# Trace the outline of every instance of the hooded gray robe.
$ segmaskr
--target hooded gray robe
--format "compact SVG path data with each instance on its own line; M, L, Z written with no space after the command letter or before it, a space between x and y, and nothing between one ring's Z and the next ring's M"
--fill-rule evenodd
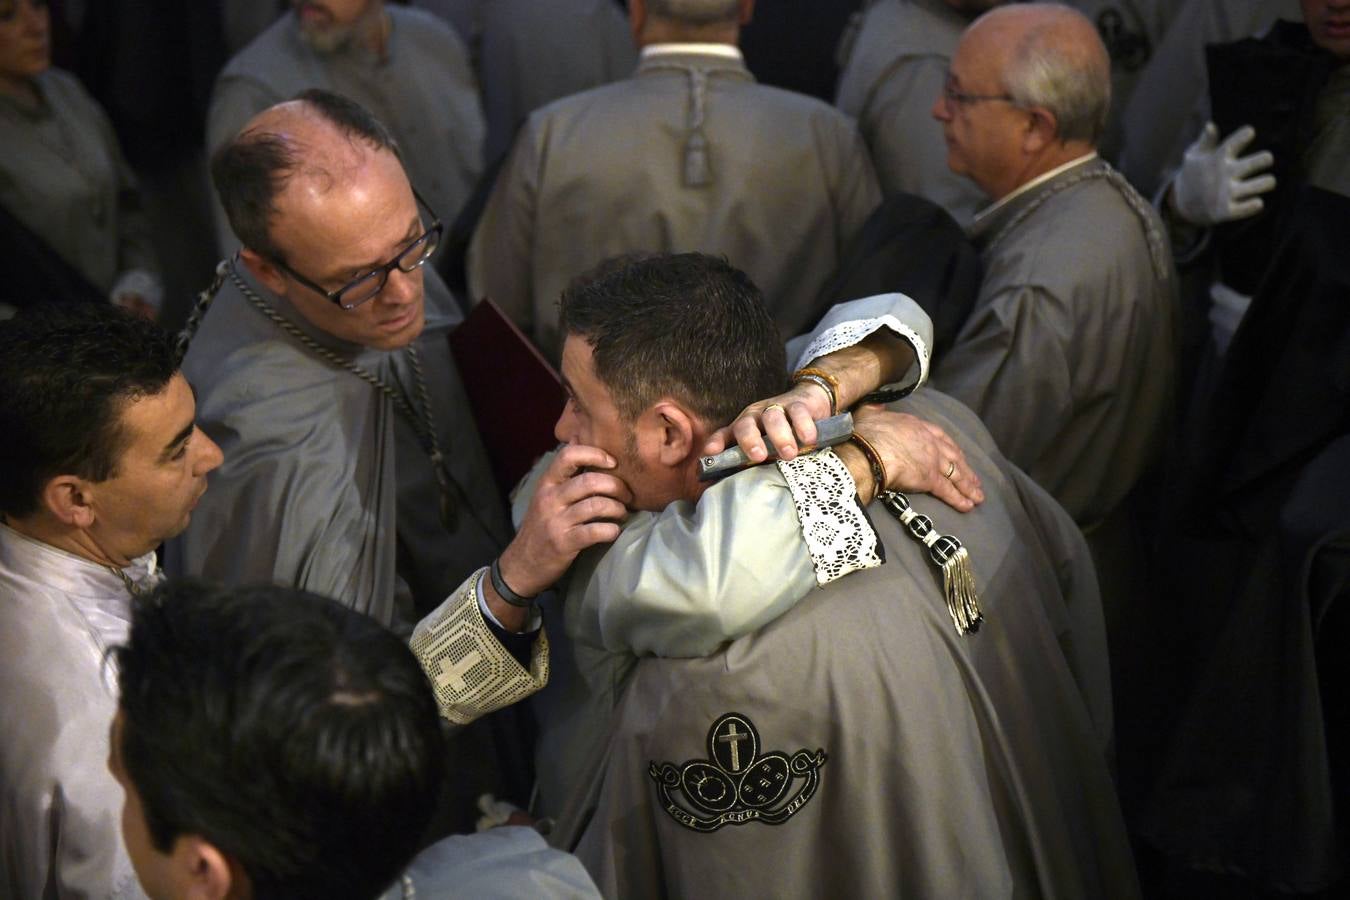
M563 99L533 113L519 136L492 193L468 252L471 299L491 297L549 354L558 354L556 300L570 279L607 258L621 253L699 251L724 255L758 284L785 339L802 330L819 288L834 269L846 244L880 200L876 180L862 140L850 120L820 101L757 84L738 58L702 53L652 53L649 47L633 78Z
M352 45L331 54L319 54L301 41L295 11L289 11L225 65L215 84L207 121L207 148L209 154L234 137L252 116L309 88L322 88L353 98L383 122L399 143L399 153L411 183L444 222L452 223L481 175L484 126L476 85L465 46L448 24L425 11L386 3L390 24L386 58L382 60L367 47ZM217 238L222 250L236 248L237 242L217 201Z
M168 545L170 570L230 583L281 582L329 596L388 625L415 622L415 611L436 607L467 575L499 552L509 534L505 513L446 342L447 331L459 320L451 296L437 275L425 268L426 326L418 341L435 425L461 499L454 529L448 530L440 522L437 485L431 463L411 426L389 398L367 382L321 358L254 308L228 277L189 348L182 370L197 391L199 426L219 444L226 460L214 473L186 532ZM283 299L265 290L240 266L237 273L274 309L329 351L370 371L415 400L417 392L405 351L386 352L350 345L314 328ZM396 597L410 592L414 607L396 608Z
M575 850L606 896L973 896L1126 897L1138 894L1129 846L1107 766L1109 698L1100 602L1090 560L1076 527L1046 495L1001 457L967 409L926 391L898 407L936 422L957 438L984 483L987 499L974 513L961 515L928 498L912 497L942 533L959 536L970 552L986 620L977 635L957 636L928 553L877 504L868 511L887 562L826 586L777 620L701 659L604 659L604 639L568 606L568 629L585 679L613 703L613 731L598 740L575 820L584 829ZM782 565L771 548L739 564L771 571ZM754 531L760 518L734 519Z

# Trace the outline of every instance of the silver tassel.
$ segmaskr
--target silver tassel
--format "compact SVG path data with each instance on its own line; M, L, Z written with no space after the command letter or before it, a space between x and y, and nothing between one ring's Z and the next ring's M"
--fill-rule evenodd
M982 613L979 607L979 599L973 574L969 564L969 555L964 547L960 547L940 564L943 574L945 600L956 629L959 635L973 634L978 631L982 622Z
M694 131L685 142L683 164L683 182L686 187L704 187L712 183L712 177L708 158L707 141L702 131Z

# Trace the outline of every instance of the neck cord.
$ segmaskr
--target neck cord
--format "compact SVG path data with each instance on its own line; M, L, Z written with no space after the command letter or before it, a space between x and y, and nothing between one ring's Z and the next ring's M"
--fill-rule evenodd
M448 531L456 530L457 506L454 484L449 474L434 422L419 353L413 344L405 349L413 372L419 409L415 410L401 390L396 390L377 375L324 347L280 314L250 287L231 264L227 274L248 302L280 328L322 359L354 375L379 390L391 400L414 430L424 450L430 459L439 488L441 521Z

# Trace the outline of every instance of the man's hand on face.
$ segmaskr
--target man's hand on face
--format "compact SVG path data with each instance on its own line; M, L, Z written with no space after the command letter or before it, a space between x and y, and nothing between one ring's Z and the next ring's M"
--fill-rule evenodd
M979 477L969 466L961 449L939 426L909 414L890 411L880 406L863 405L854 410L855 430L873 445L881 457L887 474L886 489L908 492L929 493L959 511L968 512L985 499Z
M509 587L522 596L535 596L557 582L581 551L593 545L612 542L618 537L632 499L631 491L622 480L607 471L616 468L617 462L611 455L596 447L574 444L563 447L541 477L519 530L500 558L501 575Z

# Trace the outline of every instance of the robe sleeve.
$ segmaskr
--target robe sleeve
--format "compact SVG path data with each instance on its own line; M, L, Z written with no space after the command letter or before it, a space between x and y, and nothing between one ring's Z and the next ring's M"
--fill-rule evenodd
M904 389L906 394L925 383L929 375L932 320L914 300L900 293L888 293L838 304L830 309L813 331L793 339L787 345L788 360L796 359L795 368L806 367L814 360L831 352L857 344L876 331L885 328L909 343L917 361L898 383L880 386L884 390Z
M525 332L538 341L541 323L535 321L532 267L537 192L541 162L538 152L543 140L536 134L541 119L532 116L521 132L496 182L470 244L466 262L471 304L488 296Z
M679 502L658 513L636 516L607 551L584 554L573 573L569 593L569 614L576 609L579 626L609 650L667 657L696 657L773 621L809 594L810 590L857 570L881 565L875 533L856 501L855 486L847 469L830 450L747 471L711 486L695 504Z
M549 847L542 836L530 827L504 826L469 835L453 835L443 839L420 853L407 872L418 895L426 897L472 897L478 900L512 900L523 897L587 900L601 896L580 862L571 854ZM387 897L401 897L396 887Z
M1062 301L1052 293L1036 286L1017 286L1001 292L987 302L977 302L976 310L933 376L932 385L969 406L987 426L1005 456L1025 470L1031 471L1044 452L1058 439L1074 407L1071 366L1065 350L1073 339L1074 321ZM1048 484L1044 486L1054 494L1057 486Z
M520 701L541 689L547 683L549 674L548 639L542 628L533 646L528 672L496 637L482 615L478 602L478 584L487 571L484 567L473 574L435 610L419 622L409 643L430 682L441 714L452 723L466 724L488 713Z

